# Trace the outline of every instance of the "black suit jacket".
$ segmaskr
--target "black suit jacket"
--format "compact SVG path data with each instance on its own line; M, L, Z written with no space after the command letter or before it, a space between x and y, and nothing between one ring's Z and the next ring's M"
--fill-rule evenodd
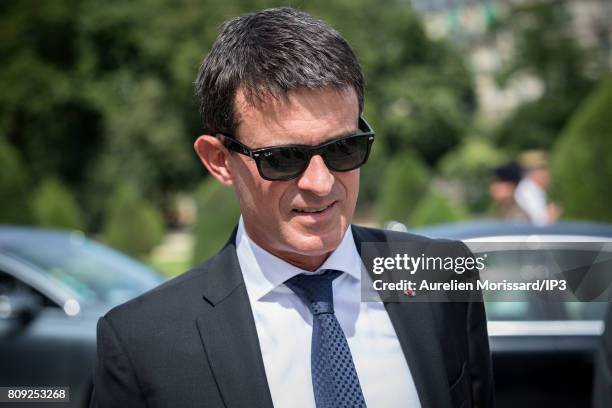
M112 310L98 321L98 361L94 376L93 406L105 407L253 407L272 408L272 404L254 321L234 244L235 233L224 248L215 256L196 268ZM462 303L401 303L387 302L385 306L395 330L412 375L423 407L488 407L493 405L492 374L484 308L482 302ZM363 242L383 242L404 241L428 243L428 239L408 234L352 226L358 250Z

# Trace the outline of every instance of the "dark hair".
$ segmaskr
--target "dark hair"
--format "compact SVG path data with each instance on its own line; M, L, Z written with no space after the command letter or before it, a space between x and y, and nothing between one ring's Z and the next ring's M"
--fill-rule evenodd
M507 182L519 183L522 177L522 172L520 167L514 162L510 162L496 167L493 171L494 178L498 181Z
M238 17L226 22L208 54L201 64L195 84L203 124L206 132L234 134L238 123L235 110L235 100L237 89L242 90L248 103L255 104L268 97L285 98L289 92L300 88L315 89L330 87L340 90L353 87L357 95L360 115L363 111L364 81L360 66L352 49L339 33L322 21L302 11L287 7L268 9Z

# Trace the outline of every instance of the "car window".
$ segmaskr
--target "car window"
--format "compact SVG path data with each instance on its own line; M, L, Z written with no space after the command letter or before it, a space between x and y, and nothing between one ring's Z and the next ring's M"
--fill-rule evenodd
M605 251L594 251L577 248L572 250L564 249L554 249L543 251L507 250L487 253L487 269L481 275L481 279L493 277L497 280L507 279L511 282L518 273L526 279L538 275L549 277L567 277L585 276L585 270L592 274L599 274L604 277L609 276L607 272L600 269L608 267L611 254ZM487 291L482 294L486 302L487 319L491 320L506 321L571 320L603 320L607 303L602 301L564 302L531 292L518 292ZM595 287L604 294L606 285ZM594 299L600 292L591 291ZM588 269L583 265L591 265Z
M53 307L59 307L59 306L35 289L18 279L0 269L0 295L12 295L35 296L41 300L44 306Z
M487 301L486 306L487 319L490 321L530 321L553 320L603 320L608 303L604 302L565 302L561 303L549 302L505 302Z
M82 234L59 234L54 236L32 237L15 237L12 241L2 243L2 249L32 264L45 271L50 278L70 288L79 295L82 301L90 303L118 304L156 286L164 280L159 275L139 262L96 242L85 238Z

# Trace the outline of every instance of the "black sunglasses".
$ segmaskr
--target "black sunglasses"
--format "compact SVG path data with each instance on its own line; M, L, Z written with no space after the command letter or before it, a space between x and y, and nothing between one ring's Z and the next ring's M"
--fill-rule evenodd
M237 141L233 136L224 135L224 145L230 150L248 156L255 160L260 176L266 180L275 181L288 180L298 177L308 166L311 158L316 155L320 155L329 169L338 172L347 172L355 169L365 164L368 158L375 135L373 130L363 117L359 117L359 124L360 133L332 140L317 146L299 145L284 145L252 149Z

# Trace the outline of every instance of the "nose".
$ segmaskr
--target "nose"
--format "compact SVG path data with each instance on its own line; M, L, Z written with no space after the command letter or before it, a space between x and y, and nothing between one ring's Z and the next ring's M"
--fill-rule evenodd
M320 155L314 155L311 159L307 168L298 178L297 183L298 188L309 191L319 196L326 196L331 192L335 178L334 176L327 167Z

